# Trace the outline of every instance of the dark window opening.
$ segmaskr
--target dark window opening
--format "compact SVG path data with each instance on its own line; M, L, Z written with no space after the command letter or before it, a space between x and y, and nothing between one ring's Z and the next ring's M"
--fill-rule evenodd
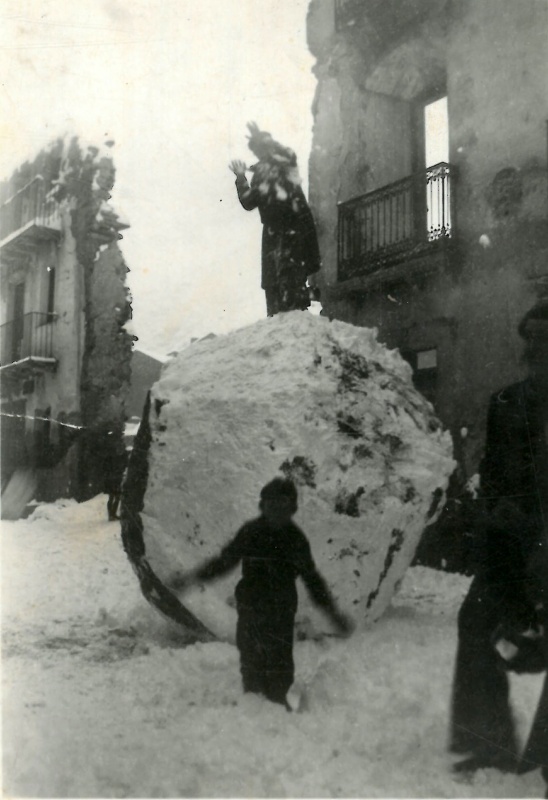
M25 294L25 283L23 282L16 285L13 290L12 323L10 349L10 361L15 362L19 360L22 355L24 332L24 316Z
M52 320L54 316L55 304L55 281L56 273L55 266L49 266L47 269L48 274L47 295L47 309L48 321Z

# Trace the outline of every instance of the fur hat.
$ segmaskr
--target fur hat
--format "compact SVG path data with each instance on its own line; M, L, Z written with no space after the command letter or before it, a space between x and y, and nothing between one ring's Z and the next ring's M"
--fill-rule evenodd
M247 125L250 134L248 137L248 147L258 158L272 161L283 167L292 167L296 166L296 154L292 149L284 146L275 140L269 132L261 130L256 123L252 122Z

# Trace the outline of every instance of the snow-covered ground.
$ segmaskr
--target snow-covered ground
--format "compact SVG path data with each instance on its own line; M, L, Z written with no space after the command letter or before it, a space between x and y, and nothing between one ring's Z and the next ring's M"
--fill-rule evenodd
M296 643L297 682L293 702L300 694L302 713L290 713L256 696L241 694L236 647L224 642L181 648L175 631L141 597L136 579L121 547L118 523L106 523L106 498L102 495L83 505L68 501L39 507L30 520L2 524L3 722L3 792L8 796L95 797L542 797L544 788L538 771L520 777L482 770L469 782L455 779L450 770L453 759L445 750L452 667L456 643L456 613L469 579L420 568L410 569L389 611L371 628L347 640L329 639ZM539 693L541 676L513 678L513 696L522 737L526 734Z

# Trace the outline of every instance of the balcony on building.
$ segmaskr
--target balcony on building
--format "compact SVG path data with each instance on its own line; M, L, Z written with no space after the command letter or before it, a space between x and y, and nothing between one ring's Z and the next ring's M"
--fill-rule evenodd
M342 203L338 207L338 272L339 290L344 293L367 288L392 280L400 280L409 275L434 269L443 263L454 242L455 234L452 206L454 170L449 163L441 162L421 172Z
M39 242L59 238L61 229L61 221L58 202L51 194L43 177L39 174L0 206L0 256L3 263L12 263L28 257Z
M38 374L45 371L54 371L57 367L57 359L54 355L54 337L57 315L49 312L31 312L18 317L0 326L0 351L1 355L0 372L3 386L9 385L14 381L22 381L33 378Z

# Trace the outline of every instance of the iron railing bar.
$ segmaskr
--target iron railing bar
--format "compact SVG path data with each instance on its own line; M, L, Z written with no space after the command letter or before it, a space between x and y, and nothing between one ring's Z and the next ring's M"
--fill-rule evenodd
M453 170L447 162L441 162L389 185L339 204L339 272L343 277L377 268L382 260L405 256L405 252L451 235L451 178Z
M13 363L25 358L53 358L53 327L51 323L57 318L56 314L45 312L27 312L26 314L19 316L0 326L0 330L2 345L2 366Z

